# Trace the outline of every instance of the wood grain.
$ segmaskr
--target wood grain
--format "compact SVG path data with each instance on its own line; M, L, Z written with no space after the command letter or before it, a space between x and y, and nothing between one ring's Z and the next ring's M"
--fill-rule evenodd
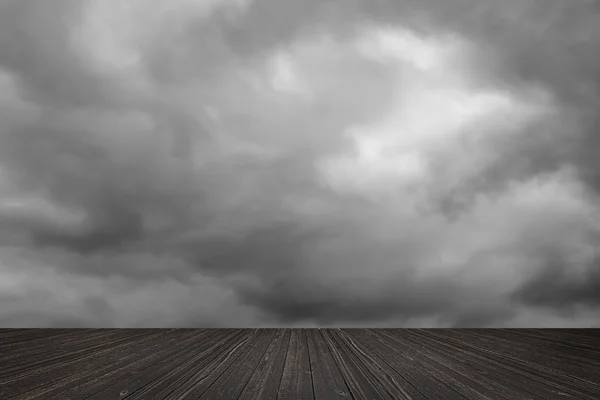
M269 399L273 400L358 399L386 399L421 400L429 399L526 400L600 400L600 330L550 329L182 329L0 329L0 399L66 399L89 400L184 399Z

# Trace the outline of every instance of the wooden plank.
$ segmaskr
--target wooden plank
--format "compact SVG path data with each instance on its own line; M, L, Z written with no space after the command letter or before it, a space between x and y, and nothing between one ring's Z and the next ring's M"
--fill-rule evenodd
M479 392L481 396L494 399L535 400L545 400L546 398L538 396L532 392L516 386L513 379L500 379L493 373L498 372L488 362L475 358L469 358L469 354L454 346L445 347L419 336L420 330L404 330L396 332L391 332L411 344L421 354L434 365L440 365L443 369L441 375L449 373ZM502 378L506 378L506 374L501 374Z
M244 343L250 337L247 331L231 329L227 331L219 340L211 342L209 346L205 346L201 349L190 352L191 356L184 363L180 360L175 364L174 362L169 371L156 379L132 395L130 399L169 399L182 397L185 392L197 382L198 376L202 374L206 374L207 370L211 370L211 366L220 354L226 353L239 346Z
M174 373L173 369L183 366L192 358L213 344L222 340L224 335L231 335L231 333L220 330L215 330L208 334L200 333L183 342L175 345L171 352L164 357L150 364L144 365L143 369L134 374L123 379L119 379L115 384L84 398L92 400L98 400L125 397L132 398L138 393L143 390L154 382L160 382Z
M197 399L226 369L240 357L241 353L255 342L259 336L257 330L240 329L235 331L235 335L232 340L221 344L217 350L212 349L205 354L205 360L194 369L184 384L177 387L174 391L170 393L171 398L184 398Z
M32 342L39 341L45 342L52 337L56 339L61 337L63 335L71 335L69 336L79 335L90 331L91 330L67 329L7 329L0 337L0 355L4 348L12 344L16 344L25 347Z
M84 363L80 363L74 372L62 379L56 379L50 384L41 386L26 395L28 399L40 399L54 398L71 399L82 398L84 394L93 393L113 384L118 379L123 379L136 365L138 366L148 359L155 359L160 353L174 344L190 337L198 335L200 332L177 330L163 329L155 331L155 335L131 342L126 346L111 351Z
M494 349L495 342L481 340L463 330L457 331L446 330L433 332L427 330L423 335L436 336L439 343L447 346L451 344L454 348L458 348L474 357L483 361L491 367L497 367L495 375L497 379L502 380L509 378L519 387L528 392L535 393L544 398L563 398L567 396L590 400L597 398L594 394L586 393L587 389L572 385L569 378L560 374L550 373L540 364L519 360L501 353ZM466 339L463 335L468 335Z
M230 362L219 377L197 398L202 399L217 399L222 398L233 399L237 399L243 391L260 361L264 356L276 333L275 329L265 329L259 331L259 335L258 339L248 346L235 362Z
M97 393L112 389L122 385L126 387L131 380L144 374L178 352L203 338L208 341L215 334L197 330L186 330L180 329L156 341L149 348L124 356L124 361L112 365L108 363L107 368L102 368L98 373L76 382L72 387L65 387L64 391L56 396L57 398L80 399L88 398Z
M239 398L241 400L247 400L266 399L273 400L277 399L277 395L283 372L285 358L290 339L290 329L278 329L269 347L256 368Z
M541 381L547 381L558 390L577 393L577 395L586 398L597 398L600 391L600 386L597 382L599 378L598 356L592 353L581 353L578 359L573 358L573 349L566 349L562 346L552 346L552 352L547 349L537 341L530 339L526 342L517 342L508 330L490 330L480 331L474 330L466 332L459 332L463 337L467 335L470 346L483 346L480 351L487 355L501 360L504 365L523 370L532 378ZM533 369L528 367L532 365L536 367Z
M64 354L60 353L49 358L38 359L32 358L37 361L31 363L32 367L27 370L27 365L21 367L18 374L11 374L1 381L2 395L9 397L21 392L27 392L56 381L58 377L66 377L71 376L77 372L81 367L82 363L88 362L92 359L108 352L114 352L140 338L157 334L149 330L130 334L125 333L115 337L111 336L105 338L101 337L97 338L86 347L74 350L69 346L69 351Z
M344 380L348 387L353 398L378 399L391 399L393 398L383 385L381 385L374 375L364 368L364 363L351 352L348 349L343 342L338 341L332 329L326 329L321 331L331 354L337 365Z
M465 396L455 390L444 381L433 375L426 369L421 368L416 358L419 356L413 351L399 350L397 345L389 343L381 333L380 331L366 330L359 330L357 337L365 343L365 346L372 348L375 352L404 377L421 393L427 398L465 399Z
M307 337L305 329L291 329L289 344L287 350L285 361L277 398L280 400L314 400L314 395L312 381L312 376L308 350Z
M517 370L510 369L483 353L471 351L470 348L462 346L462 343L458 341L448 340L444 337L437 337L440 331L422 331L420 339L423 344L437 352L448 352L449 355L459 358L465 367L473 371L477 371L485 377L489 377L494 382L500 384L504 383L513 386L522 393L520 396L530 396L534 398L551 399L560 394L546 386L537 384L537 382L525 377Z
M457 371L459 365L452 359L443 359L439 353L430 352L427 347L420 342L411 340L409 330L381 330L377 332L383 340L393 346L395 352L400 353L407 357L409 357L418 369L425 372L437 381L442 382L455 392L469 399L489 400L496 399L510 399L510 396L503 388L482 384L479 378L465 371Z
M376 354L358 341L352 338L350 334L350 330L338 330L333 333L338 336L338 342L345 344L346 353L354 354L356 359L360 361L364 367L364 374L370 374L392 398L397 399L422 400L427 398L407 381L404 377L399 374L387 363Z
M0 398L10 400L70 399L75 400L210 399L214 398L235 399L378 399L425 400L429 399L532 400L600 400L600 361L600 334L598 330L577 330L431 329L135 329L82 329L22 330L0 329Z
M242 355L246 354L248 349L252 349L261 338L264 340L264 335L258 330L243 329L238 331L243 335L239 339L217 352L213 352L207 363L202 365L186 383L178 388L171 394L172 398L177 398L198 399L213 385L218 378L224 374L227 369L236 364Z
M320 329L308 329L307 334L310 363L311 366L314 395L316 399L324 399L351 398L350 390L343 377L325 341L325 339Z
M524 330L522 333L512 330L489 330L484 332L478 331L470 332L479 336L488 337L507 345L510 350L510 354L517 355L521 358L524 351L528 354L539 358L542 363L552 370L556 370L567 373L573 373L580 376L587 373L590 369L600 371L600 360L590 359L590 354L600 358L600 348L580 341L571 341L561 340L559 336L553 335L546 337L538 335L528 330ZM598 381L598 376L590 376L589 382L593 383ZM535 353L531 355L532 345L535 345ZM564 363L565 359L569 359L569 363Z
M513 330L518 334L525 336L537 337L546 339L553 343L559 343L577 348L585 347L596 353L600 353L600 337L596 337L590 336L586 330L567 330L545 329L523 329L519 330ZM510 330L502 330L506 332Z
M40 364L43 364L59 354L64 355L88 347L88 343L97 342L108 342L110 338L127 336L127 333L122 331L108 331L100 330L85 334L81 332L74 332L57 337L55 336L43 337L31 342L27 341L25 344L13 343L0 351L0 355L5 362L0 368L0 375L18 374L21 369L21 365L25 365L25 369L30 369L34 366L30 357L34 356L38 359Z

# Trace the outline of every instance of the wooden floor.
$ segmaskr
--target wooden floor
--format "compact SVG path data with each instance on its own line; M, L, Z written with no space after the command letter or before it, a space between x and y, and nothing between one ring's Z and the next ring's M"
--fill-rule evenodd
M538 400L565 399L600 400L600 330L514 330L296 329L237 329L120 330L114 329L92 330L55 329L51 330L0 330L0 399L145 399L435 399L534 399Z

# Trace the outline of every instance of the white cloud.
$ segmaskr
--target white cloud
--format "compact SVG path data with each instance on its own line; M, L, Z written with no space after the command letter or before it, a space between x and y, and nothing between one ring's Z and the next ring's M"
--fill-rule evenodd
M392 83L395 90L395 98L378 119L368 124L349 128L347 133L355 143L354 151L323 159L321 168L327 182L338 190L369 192L386 192L418 184L436 186L436 180L450 178L459 181L464 177L480 171L495 159L493 146L498 137L525 134L531 124L542 120L553 112L553 106L546 93L535 88L525 88L520 92L510 92L502 88L479 87L469 80L467 58L456 64L446 58L450 54L456 61L461 53L456 48L466 48L467 44L459 42L457 37L449 44L434 39L422 38L402 31L395 35L403 38L397 57L388 63L399 72ZM407 71L404 67L406 63L423 56L427 56L427 68ZM430 163L441 157L445 160L443 178L432 176L438 172L431 169Z
M380 62L386 62L393 61L405 63L418 70L436 73L450 66L454 60L453 58L459 56L461 52L464 52L465 42L454 36L442 36L422 37L418 34L409 30L393 27L368 27L357 40L357 48L360 53L367 57Z

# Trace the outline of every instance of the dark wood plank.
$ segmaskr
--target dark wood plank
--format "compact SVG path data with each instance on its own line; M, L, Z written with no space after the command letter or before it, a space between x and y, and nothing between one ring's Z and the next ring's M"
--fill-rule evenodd
M290 339L287 351L282 375L277 398L280 400L314 400L314 395L312 381L312 374L309 359L306 329L292 329L290 335Z
M41 387L54 383L58 378L70 377L77 373L82 366L99 356L108 352L118 351L122 348L142 338L157 334L150 330L129 334L124 331L121 335L115 336L97 337L93 342L87 343L87 346L75 349L69 346L69 350L54 357L47 358L46 353L41 356L45 358L31 357L32 363L30 368L26 365L21 365L16 374L12 372L5 378L0 380L3 395L10 397L20 393L27 393Z
M215 359L217 359L219 354L227 353L244 343L249 336L248 332L240 330L231 330L217 341L211 342L210 347L205 347L200 351L191 352L191 356L184 362L177 360L177 363L173 363L169 372L159 377L146 386L141 390L134 393L130 399L163 399L180 398L197 381L199 376L206 374L211 368Z
M404 341L411 343L414 347L418 347L417 351L435 364L445 367L446 373L450 372L479 392L481 396L489 398L524 400L539 400L546 399L522 387L517 386L513 377L503 371L498 375L498 370L484 359L476 358L469 358L470 354L457 347L445 347L431 341L427 341L421 337L418 330L392 332Z
M435 384L442 383L448 387L448 392L452 392L457 397L462 397L470 399L489 400L496 398L499 400L508 398L501 391L495 390L480 384L480 382L472 376L458 373L454 365L442 362L437 354L428 353L427 348L420 343L416 343L410 340L405 336L401 336L403 331L397 330L387 331L381 330L376 333L382 340L382 342L391 345L394 352L408 358L417 369L423 372L428 376L429 380L435 382Z
M447 346L452 346L455 352L459 349L482 361L491 367L497 367L494 375L499 381L508 378L524 391L535 393L539 396L546 399L561 398L567 397L592 400L597 396L588 392L586 388L564 375L553 373L545 369L544 365L531 361L520 360L502 353L495 347L499 344L492 340L485 340L464 330L457 331L445 330L433 332L427 331L422 334L433 337L437 335L437 343ZM528 352L535 352L535 346L531 346Z
M40 364L47 363L53 356L64 355L87 348L89 343L102 343L107 342L113 337L120 337L127 336L127 332L107 330L100 330L87 333L77 331L57 336L43 337L33 341L27 341L23 344L19 343L13 343L0 350L0 355L5 362L0 368L0 374L7 375L19 373L21 364L25 365L25 369L31 369L33 365L30 357L34 356L38 359Z
M411 329L90 329L0 329L0 399L19 400L67 399L71 400L214 399L380 399L421 400L433 399L526 400L600 400L600 334L599 330Z
M347 348L343 342L337 340L338 338L332 329L320 330L336 363L344 380L348 387L353 398L378 399L390 399L392 398L388 392L372 374L364 368L364 364Z
M257 330L244 329L234 330L234 335L230 340L216 344L216 347L211 349L203 354L203 359L187 376L185 382L183 382L169 394L170 398L183 398L196 399L200 397L228 367L238 359L242 353L256 341L259 335Z
M240 400L263 399L276 400L282 376L286 352L287 352L290 338L290 330L286 329L278 329L269 347L253 373L239 398Z
M467 332L460 332L463 336L467 335L472 346L477 345L487 346L480 350L489 357L493 356L502 360L504 365L523 370L533 379L540 381L551 381L556 389L560 391L575 392L584 398L597 398L600 388L600 367L597 352L583 351L574 354L580 346L575 341L568 346L557 345L548 341L540 341L527 336L528 330L524 331L522 337L518 339L514 336L513 330L474 330ZM531 364L536 368L530 369Z
M56 380L50 385L41 387L36 391L28 394L28 398L41 400L49 398L70 399L80 399L113 385L119 380L123 380L139 371L142 366L153 365L174 346L191 337L195 337L202 333L197 331L173 330L156 330L156 335L137 341L126 347L104 354L81 366L74 375L68 376L64 379Z
M233 365L237 365L237 362L242 359L242 356L248 354L249 349L255 349L258 342L265 339L264 331L244 329L238 332L242 334L235 341L228 344L218 351L213 351L207 359L187 382L172 393L172 398L198 399L206 392L207 392L214 383L220 377Z
M600 371L600 360L590 359L590 355L600 358L600 349L598 346L590 345L580 340L561 340L558 335L542 336L529 330L525 330L521 333L513 330L490 330L486 331L477 331L471 332L484 337L489 337L500 342L507 345L510 349L512 355L516 355L520 354L524 351L531 355L531 345L535 344L536 350L535 357L539 357L540 361L548 368L566 373L572 373L578 376L584 376L592 366L592 370ZM598 376L588 376L588 382L593 383L598 381ZM566 358L570 363L564 363ZM522 358L521 354L518 358Z
M228 364L224 371L207 389L199 398L202 399L237 399L241 394L248 383L250 378L256 369L260 361L264 356L276 333L274 329L264 329L259 332L259 337L251 346L247 347L237 360Z
M46 342L51 338L60 339L61 336L66 335L73 336L82 334L90 331L91 330L77 329L29 329L25 330L17 329L9 329L0 336L0 355L6 348L6 346L15 345L25 348L33 342Z
M324 337L320 329L308 329L307 333L309 356L312 374L312 377L315 399L321 399L351 398L350 390L343 377L328 347Z
M371 349L376 354L384 360L399 374L403 377L426 398L431 399L443 398L450 400L464 400L466 397L449 386L444 381L433 375L426 369L422 369L418 362L416 352L404 349L399 349L397 345L386 340L379 331L362 329L354 332L354 337L364 346Z
M172 376L174 368L180 368L185 365L191 359L208 348L216 342L218 343L222 340L224 335L230 335L230 332L224 332L219 329L210 333L200 332L184 342L176 344L170 353L156 362L147 365L140 371L135 374L130 376L125 379L119 380L112 385L88 397L84 397L85 399L96 400L116 398L133 398L148 388L152 388L154 383L159 382Z
M391 396L394 399L422 400L427 398L407 381L404 377L400 375L383 360L369 349L361 345L351 337L348 330L337 330L332 333L332 336L337 336L337 340L340 346L344 347L348 357L354 356L357 364L362 364L361 372L369 376L370 374L372 384L379 385L388 395L383 397Z

